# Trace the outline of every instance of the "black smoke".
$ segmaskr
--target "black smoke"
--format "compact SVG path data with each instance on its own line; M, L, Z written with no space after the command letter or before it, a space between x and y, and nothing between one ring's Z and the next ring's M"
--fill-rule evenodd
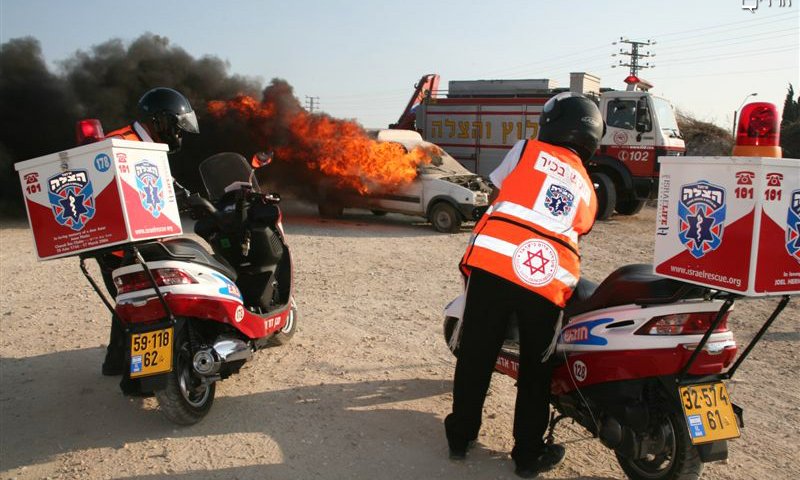
M51 72L43 58L39 42L31 37L14 39L3 44L0 50L0 213L20 215L24 210L18 177L12 165L16 162L75 147L75 124L81 118L98 118L107 132L134 121L137 101L143 93L153 87L166 86L177 89L189 99L198 116L200 135L185 135L183 151L171 158L172 174L192 189L201 188L197 175L197 165L203 158L220 151L238 151L247 154L263 148L263 139L253 137L241 118L214 119L207 112L207 101L226 100L240 94L257 95L262 92L262 85L256 80L228 73L228 65L216 56L195 58L163 36L146 34L128 44L118 39L113 39L93 47L87 51L79 51L60 63L57 72Z

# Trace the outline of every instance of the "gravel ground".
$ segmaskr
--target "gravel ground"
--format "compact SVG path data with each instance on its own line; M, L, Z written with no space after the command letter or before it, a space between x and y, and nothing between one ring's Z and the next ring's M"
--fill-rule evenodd
M297 303L300 310L299 330L290 345L260 352L239 374L219 384L213 410L199 425L177 428L159 414L155 400L124 398L117 387L118 379L100 376L110 317L80 273L76 258L37 263L27 224L5 221L0 232L0 279L4 294L0 303L0 478L238 479L515 478L509 457L514 391L512 380L495 375L487 402L479 444L464 463L449 462L441 419L449 412L453 360L441 336L441 308L462 289L457 265L469 235L469 227L454 235L441 235L418 219L392 214L381 218L354 210L338 221L320 221L311 207L289 203L284 222L295 257ZM729 385L732 397L745 408L746 427L741 438L730 443L730 458L725 462L706 465L704 479L800 478L800 390L796 378L800 364L800 301L793 302ZM583 243L585 276L599 280L623 263L651 262L655 210L647 207L640 215L599 223ZM557 438L567 445L567 460L543 479L624 479L612 453L578 427L564 422L557 430ZM776 303L776 299L740 302L729 320L740 344L749 340Z

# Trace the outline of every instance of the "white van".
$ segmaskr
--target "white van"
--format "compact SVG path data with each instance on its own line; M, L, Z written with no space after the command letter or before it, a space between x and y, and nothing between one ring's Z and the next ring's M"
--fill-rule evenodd
M388 129L377 131L377 141L399 143L408 151L419 146L433 153L431 163L419 166L416 178L409 184L391 191L372 193L366 196L333 190L333 184L324 182L320 187L318 206L320 215L324 217L340 217L344 208L359 208L371 210L376 216L391 212L424 217L428 219L436 230L442 232L457 232L463 221L477 220L488 209L488 197L492 190L490 183L480 176L469 171L438 146L423 140L417 131Z

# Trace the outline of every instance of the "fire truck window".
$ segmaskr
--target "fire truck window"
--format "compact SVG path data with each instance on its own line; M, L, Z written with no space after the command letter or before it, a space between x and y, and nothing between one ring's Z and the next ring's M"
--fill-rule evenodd
M606 119L608 127L624 128L623 129L633 130L635 126L635 109L636 105L635 101L621 100L613 100L608 103Z

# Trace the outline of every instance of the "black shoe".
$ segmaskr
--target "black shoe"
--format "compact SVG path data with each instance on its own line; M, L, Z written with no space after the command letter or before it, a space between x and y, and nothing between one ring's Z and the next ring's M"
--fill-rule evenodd
M449 458L452 460L464 460L466 457L467 451L475 444L475 440L463 441L448 440L449 450Z
M107 352L102 367L102 374L105 376L115 376L122 375L125 371L125 363L123 355L118 355L113 352Z
M120 364L116 364L112 362L107 362L102 364L102 375L107 376L118 376L124 374L124 367Z
M561 463L565 456L565 448L561 445L557 444L546 445L535 454L528 455L511 452L516 465L515 474L520 477L529 479L535 478L541 473L551 470Z

